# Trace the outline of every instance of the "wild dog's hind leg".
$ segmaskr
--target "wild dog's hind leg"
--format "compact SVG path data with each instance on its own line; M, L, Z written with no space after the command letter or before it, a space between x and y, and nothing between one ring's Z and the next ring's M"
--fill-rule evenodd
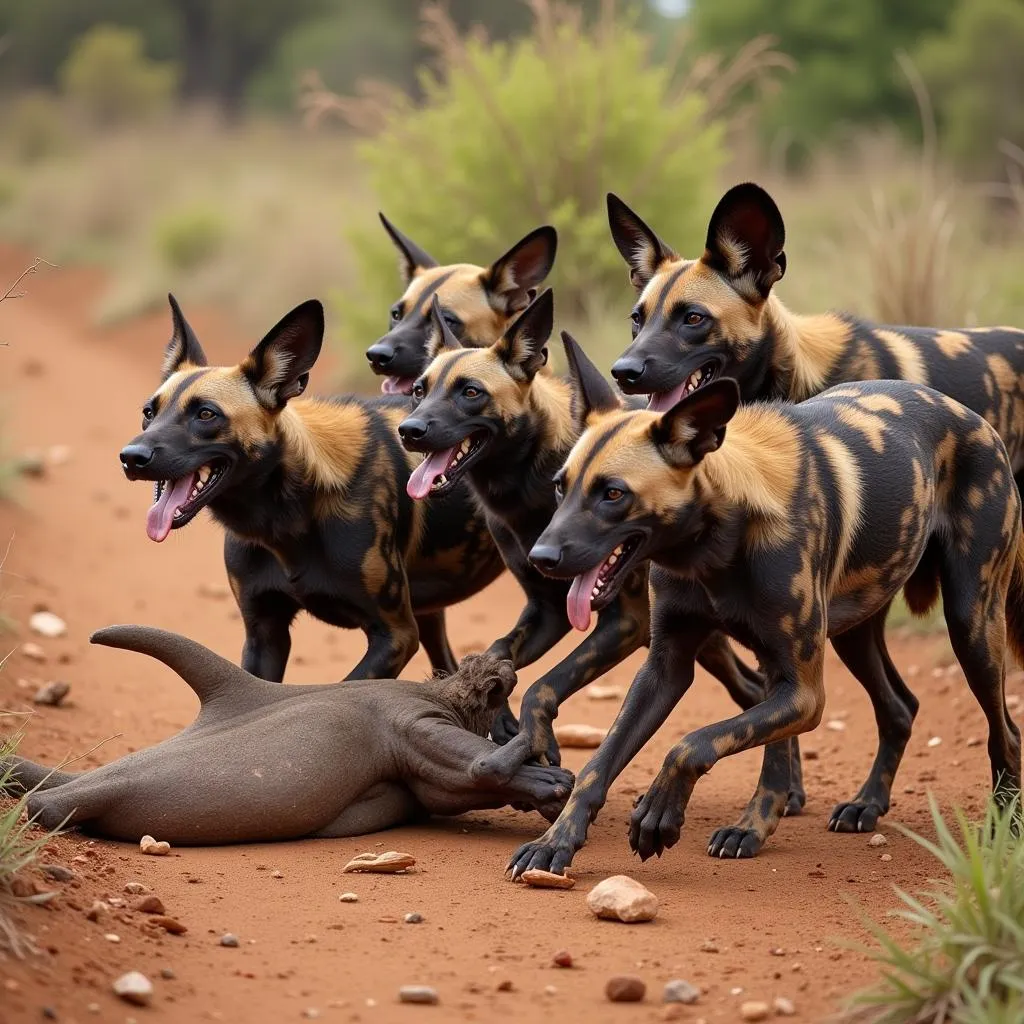
M440 611L419 614L415 616L420 642L429 657L431 665L435 672L451 673L457 670L458 663L451 649L446 630L445 612L442 608Z
M832 645L845 665L867 692L873 706L878 732L879 743L873 765L866 780L852 800L837 804L828 823L829 830L837 832L873 832L880 816L888 813L892 785L911 733L919 702L903 681L890 658L885 643L884 628L888 604L880 612L847 632L832 638Z

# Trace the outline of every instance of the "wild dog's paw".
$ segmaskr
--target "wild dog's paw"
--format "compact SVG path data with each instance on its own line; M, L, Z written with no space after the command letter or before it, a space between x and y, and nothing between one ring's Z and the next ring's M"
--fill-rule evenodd
M563 874L570 865L580 845L572 840L565 829L555 824L542 836L537 840L523 845L513 855L506 869L506 876L515 882L526 870L538 870L547 871L557 874Z
M641 860L646 860L653 856L659 856L678 842L685 819L682 798L675 787L656 780L649 791L637 801L631 816L629 839L631 849L640 856Z
M874 832L878 819L886 812L879 804L871 802L860 802L852 801L837 804L833 810L828 825L828 830L833 832L852 833Z
M754 830L742 828L738 826L727 826L716 830L711 836L707 850L709 856L724 859L738 859L751 858L757 855L763 844L763 840Z

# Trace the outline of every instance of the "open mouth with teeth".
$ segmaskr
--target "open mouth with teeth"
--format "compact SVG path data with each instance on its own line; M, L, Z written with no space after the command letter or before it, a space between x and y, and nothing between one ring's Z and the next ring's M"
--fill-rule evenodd
M647 409L658 412L664 412L674 407L681 399L709 383L718 375L719 365L716 361L710 361L697 368L679 385L670 391L651 393Z
M401 377L392 375L384 377L381 383L381 389L382 393L390 395L400 395L411 396L415 378L411 377Z
M430 495L439 495L451 488L457 479L486 446L490 436L485 430L479 430L472 433L458 445L427 455L422 462L412 473L407 484L407 494L417 501Z
M617 591L617 585L626 567L639 547L641 538L637 535L633 535L620 544L593 569L574 578L567 597L567 614L572 626L579 631L586 631L590 625L592 611L598 611L609 603Z
M172 529L179 528L189 522L210 499L215 488L221 481L227 469L227 463L219 462L204 465L186 476L175 480L160 480L155 482L155 500L147 515L147 536L156 543L164 541Z

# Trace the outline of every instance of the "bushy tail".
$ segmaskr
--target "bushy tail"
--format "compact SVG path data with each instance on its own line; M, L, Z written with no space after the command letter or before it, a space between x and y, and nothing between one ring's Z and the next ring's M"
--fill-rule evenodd
M1018 665L1024 666L1024 531L1018 539L1007 598L1006 615L1008 644Z

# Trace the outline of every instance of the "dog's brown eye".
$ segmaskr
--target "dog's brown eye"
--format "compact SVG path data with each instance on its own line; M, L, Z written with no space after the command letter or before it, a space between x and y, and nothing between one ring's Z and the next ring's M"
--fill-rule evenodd
M471 385L467 385L463 391L464 397L471 399L478 397L481 393L479 389Z
M423 398L425 394L425 390L424 385L418 381L413 385L411 394L413 398L419 400Z
M154 415L154 411L152 406L146 405L142 411L143 417L146 422L152 419Z
M624 493L620 488L610 487L605 491L605 499L613 502L618 500L622 497Z
M198 418L203 421L210 421L215 417L215 413L211 410L207 408L199 410Z
M704 322L705 318L703 314L695 312L690 312L685 319L686 324L692 326L698 326Z
M399 305L396 305L391 308L390 313L390 317L392 322L398 322L401 318L401 309Z

